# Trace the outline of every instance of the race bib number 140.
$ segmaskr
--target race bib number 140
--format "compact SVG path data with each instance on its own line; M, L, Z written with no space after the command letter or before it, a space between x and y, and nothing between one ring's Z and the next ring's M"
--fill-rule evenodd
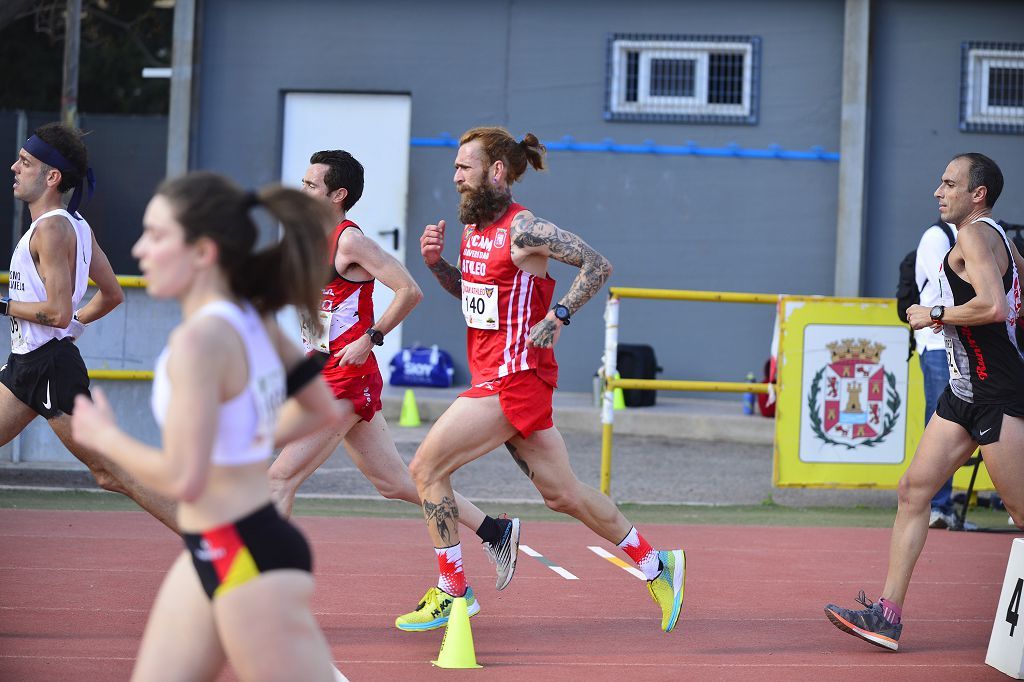
M463 311L466 322L469 327L486 330L495 330L499 328L498 317L498 287L494 285L475 284L462 281L462 293Z

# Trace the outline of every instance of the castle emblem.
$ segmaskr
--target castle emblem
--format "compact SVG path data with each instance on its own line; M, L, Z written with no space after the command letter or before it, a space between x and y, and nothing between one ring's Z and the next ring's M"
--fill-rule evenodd
M881 362L881 355L886 346L864 339L844 339L826 344L831 356L831 362L814 375L808 397L808 404L812 429L817 438L831 445L843 445L850 449L861 446L871 447L883 441L893 429L898 419L901 402L896 386L895 374L886 371Z

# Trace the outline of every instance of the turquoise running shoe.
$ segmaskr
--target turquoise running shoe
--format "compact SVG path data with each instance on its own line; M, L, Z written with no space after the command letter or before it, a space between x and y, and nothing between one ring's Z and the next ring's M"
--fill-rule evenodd
M661 627L666 632L672 631L676 625L682 606L684 594L685 572L685 553L682 549L669 551L663 550L657 552L663 569L657 577L646 582L652 598L662 609L662 620Z

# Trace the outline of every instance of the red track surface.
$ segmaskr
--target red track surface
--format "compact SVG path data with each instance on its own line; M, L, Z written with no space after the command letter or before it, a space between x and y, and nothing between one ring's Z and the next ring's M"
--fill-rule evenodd
M881 650L841 633L828 622L821 609L830 600L850 607L859 587L876 597L885 573L888 530L685 526L648 526L643 530L654 546L687 548L687 598L677 630L667 635L659 630L660 615L641 581L586 549L589 544L614 550L579 524L524 522L522 542L580 578L570 582L522 552L514 582L501 594L493 589L493 569L468 537L465 568L484 609L471 622L480 671L437 670L428 663L437 656L443 632L404 633L393 628L394 615L410 610L435 577L436 566L421 521L305 517L297 521L312 540L318 586L314 606L340 669L352 680L566 680L642 680L793 679L1005 680L983 662L1012 536L932 531L906 606L907 620L899 654ZM127 680L150 604L166 569L180 550L178 539L144 513L0 510L0 680Z

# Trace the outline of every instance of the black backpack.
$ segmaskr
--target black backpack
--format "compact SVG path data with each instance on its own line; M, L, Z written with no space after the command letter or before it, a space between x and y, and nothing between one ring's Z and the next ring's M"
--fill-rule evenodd
M916 283L916 257L917 249L915 248L906 255L899 265L899 279L896 293L897 305L897 313L901 321L907 322L906 308L920 303L920 292ZM944 231L951 248L955 242L955 238L951 230L945 222L939 220L933 225L939 227Z
M1019 252L1024 256L1024 225L1010 223L1001 220L997 223L1007 232L1007 238L1013 241ZM1012 231L1016 231L1015 236L1011 237L1008 234Z

